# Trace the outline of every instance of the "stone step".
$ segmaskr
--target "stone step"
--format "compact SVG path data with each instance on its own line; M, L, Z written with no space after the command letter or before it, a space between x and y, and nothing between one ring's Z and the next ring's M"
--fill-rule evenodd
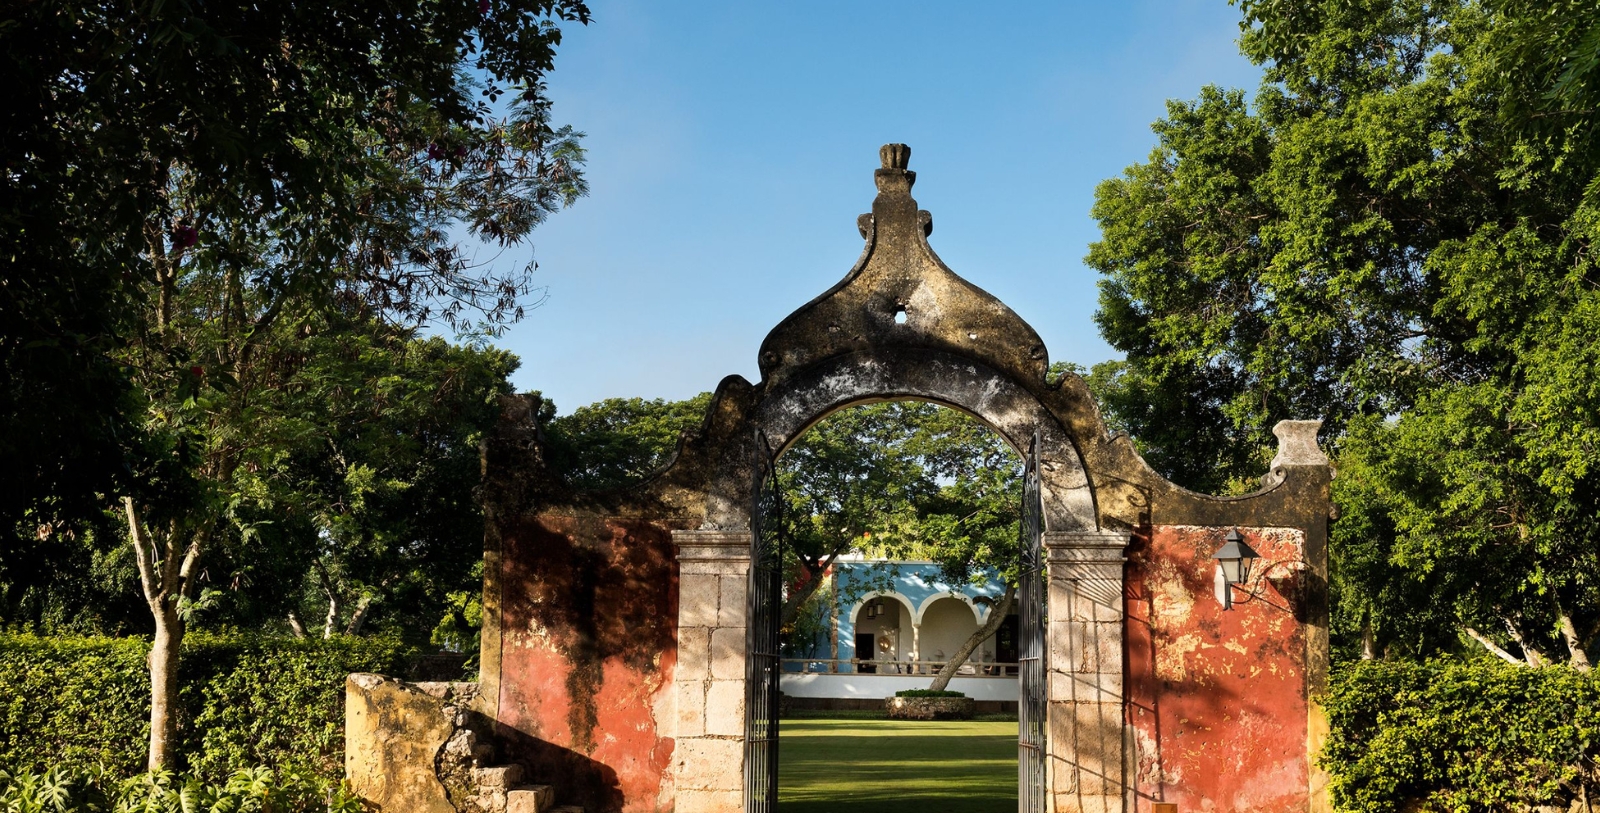
M473 781L480 790L498 791L502 792L520 784L523 772L522 766L518 764L477 768L473 769Z
M506 799L506 813L549 813L554 801L554 791L552 787L547 785L532 785L515 788L508 791Z

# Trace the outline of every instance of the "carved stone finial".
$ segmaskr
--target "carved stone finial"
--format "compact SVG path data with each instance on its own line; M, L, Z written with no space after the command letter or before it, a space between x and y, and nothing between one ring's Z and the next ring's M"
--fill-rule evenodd
M906 170L909 164L910 146L903 144L885 144L880 149L880 158L884 169Z
M877 192L870 212L856 221L866 245L860 259L843 280L775 326L763 342L758 359L764 381L776 381L822 361L851 353L894 348L896 352L943 353L977 361L1025 380L1043 381L1049 364L1039 337L1015 312L944 265L927 242L933 217L919 208L911 193L917 174L908 168L910 148L903 144L884 144L880 149L881 167L872 172Z
M1274 426L1273 431L1279 442L1277 454L1270 464L1270 468L1275 470L1281 466L1312 466L1325 465L1330 461L1317 445L1317 434L1323 422L1315 420L1283 420Z

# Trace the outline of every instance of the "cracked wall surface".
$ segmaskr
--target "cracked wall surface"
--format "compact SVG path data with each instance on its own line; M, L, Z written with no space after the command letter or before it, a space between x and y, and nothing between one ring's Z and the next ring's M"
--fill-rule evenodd
M1313 784L1307 749L1313 711L1308 698L1304 551L1305 531L1295 528L1241 528L1245 541L1263 557L1256 567L1261 576L1248 592L1235 588L1236 606L1225 611L1213 595L1214 553L1228 528L1162 524L1139 535L1131 549L1128 573L1128 718L1136 742L1136 785L1138 797L1178 804L1182 810L1258 813L1307 809Z

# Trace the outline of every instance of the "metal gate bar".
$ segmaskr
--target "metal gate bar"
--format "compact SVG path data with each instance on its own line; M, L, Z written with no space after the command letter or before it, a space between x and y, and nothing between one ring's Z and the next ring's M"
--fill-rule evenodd
M1018 614L1019 712L1018 793L1019 813L1042 813L1047 809L1046 786L1048 687L1045 658L1046 620L1047 616L1042 549L1042 505L1039 474L1040 436L1036 429L1026 460L1020 528L1021 563L1018 596L1020 603Z
M758 431L755 439L750 580L747 592L747 684L745 741L745 796L747 813L776 813L778 784L779 711L781 662L779 638L783 600L782 590L783 552L782 500L777 485L774 456L764 434Z

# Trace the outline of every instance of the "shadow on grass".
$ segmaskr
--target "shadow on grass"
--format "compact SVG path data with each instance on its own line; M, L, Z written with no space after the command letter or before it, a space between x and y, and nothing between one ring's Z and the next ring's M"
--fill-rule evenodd
M783 721L780 731L780 813L1008 813L1017 807L1017 755L1016 723L1003 722L916 722L881 720L800 719Z

